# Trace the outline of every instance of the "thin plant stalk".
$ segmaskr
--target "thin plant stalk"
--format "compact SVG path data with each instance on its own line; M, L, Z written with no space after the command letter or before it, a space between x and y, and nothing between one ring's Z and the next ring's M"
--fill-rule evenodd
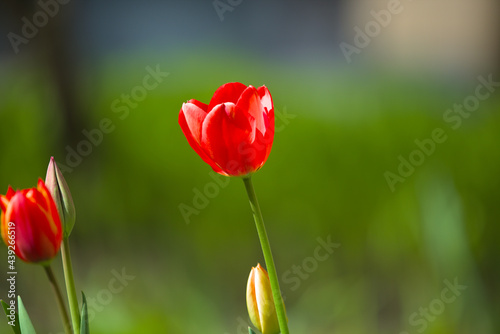
M260 208L250 176L243 178L243 179L253 213L254 218L266 265L267 270L269 277L279 325L282 334L289 334L287 319L283 300L281 294L276 270L272 254L270 245L264 223Z
M66 334L72 334L70 320L66 309L60 289L57 281L52 269L49 264L43 267L44 268L50 283L53 288L54 293L55 293L58 306L63 322L64 328Z
M70 253L69 242L69 238L64 238L61 249L62 258L64 274L68 299L72 322L73 326L74 334L80 334L80 316L79 309L74 280L72 264Z

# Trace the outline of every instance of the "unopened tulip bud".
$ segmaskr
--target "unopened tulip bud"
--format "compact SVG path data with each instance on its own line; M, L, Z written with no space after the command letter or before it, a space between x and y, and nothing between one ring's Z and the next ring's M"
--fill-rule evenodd
M53 198L58 210L63 228L63 232L64 238L69 237L75 223L76 215L74 204L69 188L64 178L53 157L51 157L47 171L45 183Z
M247 307L250 319L256 328L263 334L276 334L280 333L280 329L276 312L275 306L268 274L265 269L258 264L257 267L253 267L250 273L247 285Z

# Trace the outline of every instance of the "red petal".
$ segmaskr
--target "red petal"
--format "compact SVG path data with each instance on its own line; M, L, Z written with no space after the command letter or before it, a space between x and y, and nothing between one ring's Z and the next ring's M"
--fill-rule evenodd
M230 104L220 104L210 111L203 124L202 133L202 143L201 141L202 148L205 152L220 169L225 170L227 166L228 158L228 148L226 143L228 116L225 108L234 108L234 105Z
M250 127L242 128L237 125L231 115L233 115L235 106L231 103L225 103L215 108L207 117L204 124L202 139L203 137L202 147L212 158L228 175L235 176L239 176L247 174L254 171L261 166L261 160L266 154L266 146L261 143L254 143L254 138L252 138L252 130ZM263 135L258 132L260 137Z
M272 98L270 93L266 86L262 86L258 88L258 92L260 97L262 106L266 109L267 113L268 112L274 109L273 104Z
M25 195L26 199L35 205L39 206L42 209L47 212L49 211L49 203L45 195L39 189L35 188L31 188ZM40 183L39 186L40 188Z
M10 185L9 187L5 197L9 200L16 194L16 190L15 192L14 190Z
M231 102L236 104L239 98L243 91L248 87L243 84L238 82L231 83L227 83L219 87L215 92L209 104L208 109L209 112L218 105L227 102Z
M51 198L46 199L37 189L30 189L28 198L21 191L14 197L9 208L12 208L9 213L10 220L14 221L16 225L16 254L25 261L34 263L49 260L57 254L62 240L62 229L59 217L53 210L57 210ZM42 204L32 200L40 198L44 201L49 201L48 206L51 208L47 211L40 205Z
M241 95L240 99L238 100L237 105L238 112L242 112L247 115L249 115L253 118L254 122L250 119L250 123L253 125L251 130L255 131L255 130L259 131L263 134L265 134L266 130L264 119L264 113L265 111L261 103L260 97L258 92L256 88L250 85ZM254 138L255 133L251 134Z
M199 141L194 138L189 127L184 113L182 109L180 110L178 122L189 144L192 148L202 159L205 162L211 166L215 172L220 173L224 173L205 152L201 147L201 135Z
M201 134L202 126L203 122L207 115L206 110L199 107L200 102L196 103L191 103L189 102L182 105L181 113L185 114L184 115L187 126L194 140L199 144L201 140ZM190 101L196 101L192 100Z
M57 207L51 194L47 187L42 179L39 179L38 184L38 189L40 193L43 197L48 209L44 214L46 215L50 222L50 227L53 235L57 235L62 232L62 226L59 213Z
M255 170L261 168L267 160L271 150L274 135L274 131L268 130L265 135L258 132L257 133L254 144L256 155L255 161L254 162L255 166Z
M22 191L18 191L11 201L5 218L6 220L15 224L16 234L16 246L15 251L17 256L23 260L29 262L30 255L32 254L33 236L34 234L31 227L29 213L25 208L29 205Z
M255 169L255 159L257 155L252 144L252 133L251 129L242 129L229 122L229 126L226 130L226 145L228 148L228 164L229 168L233 169L232 173L236 173L236 175L242 175L247 174Z
M192 99L188 101L185 103L190 103L195 105L206 112L205 113L209 112L208 105L204 103L194 99Z

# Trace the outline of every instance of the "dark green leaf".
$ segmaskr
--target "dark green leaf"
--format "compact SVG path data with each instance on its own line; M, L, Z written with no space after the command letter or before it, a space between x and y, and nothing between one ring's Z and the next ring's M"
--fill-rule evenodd
M21 334L19 326L19 324L17 312L12 316L11 317L10 312L8 309L9 305L5 302L2 300L0 300L0 304L1 303L8 320L8 322L13 330L15 334ZM12 321L14 321L14 325L12 325ZM14 319L11 318L14 317Z

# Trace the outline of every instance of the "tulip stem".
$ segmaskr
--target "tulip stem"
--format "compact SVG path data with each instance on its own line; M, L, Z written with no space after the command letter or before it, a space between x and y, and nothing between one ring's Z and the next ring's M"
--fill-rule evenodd
M69 245L69 239L67 236L63 241L61 249L63 266L65 280L69 306L71 314L72 322L73 326L74 334L80 334L80 317L78 303L75 286Z
M56 296L57 301L60 313L63 321L65 333L70 334L72 333L71 328L71 324L67 312L58 283L52 269L49 264L43 267L44 268Z
M281 294L276 270L272 254L270 245L264 223L261 211L250 176L243 178L244 183L253 213L254 218L264 257L270 281L272 292L280 329L282 334L289 334L286 313L283 300Z

